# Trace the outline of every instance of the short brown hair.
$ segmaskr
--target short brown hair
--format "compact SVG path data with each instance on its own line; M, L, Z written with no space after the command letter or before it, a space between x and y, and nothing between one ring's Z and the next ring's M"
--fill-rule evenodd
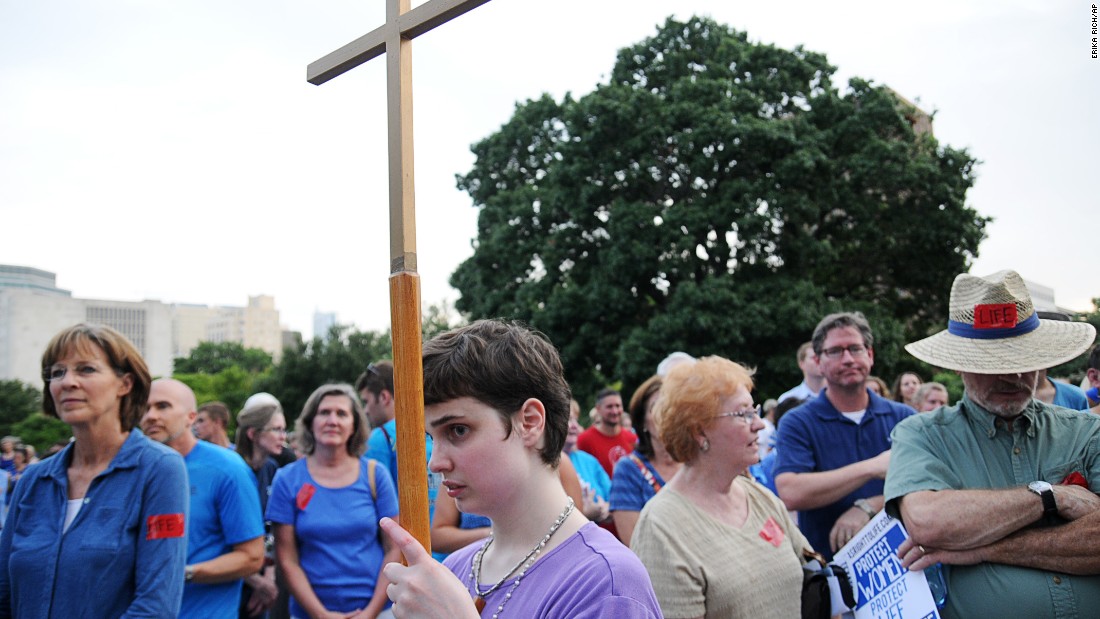
M638 440L635 450L651 460L655 456L652 444L652 438L646 427L647 413L647 407L649 402L658 395L663 383L663 378L658 375L653 375L641 384L634 392L629 403L629 411Z
M44 381L43 394L43 410L46 415L57 418L58 414L50 390L48 376L49 369L63 357L73 352L90 352L92 346L101 350L107 358L113 370L120 376L130 374L133 382L129 393L123 396L120 403L119 412L122 431L127 433L136 426L146 411L152 378L145 361L134 345L123 335L108 326L83 323L61 330L51 339L42 357L41 366Z
M797 363L801 364L805 355L807 351L813 351L813 343L808 341L800 345L797 351L797 358L796 356Z
M423 350L424 384L424 404L428 406L466 397L475 399L495 409L502 419L508 436L512 429L512 417L528 398L539 399L546 411L544 444L539 453L544 463L557 467L568 429L570 390L564 378L562 365L557 351L545 335L517 322L498 320L480 320L468 325L443 333L426 343Z
M228 429L229 425L230 411L225 403L218 401L212 401L204 404L198 407L196 413L206 413L210 420L215 421L221 425L223 429Z
M342 395L348 397L352 405L354 426L353 431L346 444L347 453L354 457L360 456L366 451L367 425L362 407L356 394L351 385L344 383L337 384L326 384L316 389L308 398L296 423L297 444L304 453L313 454L316 444L311 425L318 412L321 401L324 397L332 395Z
M815 328L811 339L813 350L819 357L822 353L823 346L829 332L835 329L852 327L860 332L865 347L871 349L874 344L874 336L866 317L860 312L843 312L828 315L821 320Z
M382 391L387 390L392 394L394 393L394 367L392 362L387 360L383 360L368 365L367 369L356 379L355 388L356 393L361 393L365 388L376 398Z
M694 364L682 364L673 368L665 378L654 412L658 417L658 432L668 452L675 460L686 463L694 462L699 453L700 446L695 440L715 418L722 400L733 395L739 387L753 389L753 370L740 364L718 356L708 356L700 359Z

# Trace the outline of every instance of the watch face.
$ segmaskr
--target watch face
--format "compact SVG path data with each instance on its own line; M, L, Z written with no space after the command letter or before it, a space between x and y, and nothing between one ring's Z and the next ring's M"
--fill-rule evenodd
M1033 481L1027 486L1033 491L1039 493L1050 491L1052 491L1052 486L1049 482L1043 481Z

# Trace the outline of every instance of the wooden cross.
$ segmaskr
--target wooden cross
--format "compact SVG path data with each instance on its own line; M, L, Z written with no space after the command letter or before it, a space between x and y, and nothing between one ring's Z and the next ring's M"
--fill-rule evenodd
M393 339L396 424L401 524L430 551L427 480L425 473L426 451L424 435L420 286L416 260L411 51L412 39L485 3L490 0L430 0L410 11L410 0L386 0L386 24L310 64L307 69L307 81L319 85L384 53L387 57L387 100L388 106L391 330Z

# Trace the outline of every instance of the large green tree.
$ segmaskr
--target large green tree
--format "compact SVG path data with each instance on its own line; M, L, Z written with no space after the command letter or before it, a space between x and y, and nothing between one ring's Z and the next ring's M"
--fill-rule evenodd
M793 355L823 314L835 309L863 309L875 326L877 371L891 373L905 341L943 322L952 277L967 270L984 235L986 220L964 204L976 161L966 152L941 145L930 135L916 135L905 116L913 113L889 89L853 78L843 94L830 81L834 70L823 54L750 42L746 34L702 17L680 22L670 18L653 37L620 51L609 80L581 98L545 96L522 104L499 130L474 146L475 166L457 181L480 210L475 253L454 272L450 283L462 293L455 307L472 317L505 316L522 319L548 334L560 348L574 391L584 399L600 385L620 379L632 390L670 350L723 355L758 367L758 386L770 396L798 381Z
M174 358L173 374L190 374L195 373L216 374L235 365L248 372L263 372L273 365L272 355L262 350L255 348L247 348L237 342L201 342L185 357Z

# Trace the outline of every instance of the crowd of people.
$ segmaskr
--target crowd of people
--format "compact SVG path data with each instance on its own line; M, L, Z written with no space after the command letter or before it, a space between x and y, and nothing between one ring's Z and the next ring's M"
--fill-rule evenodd
M153 379L135 347L111 328L81 323L54 336L42 358L44 411L70 425L74 439L35 465L15 437L0 439L0 466L10 501L0 540L0 618L92 616L329 618L418 617L799 617L805 564L814 555L829 560L883 509L909 531L895 559L910 570L939 569L941 616L1087 617L1100 609L1100 417L1100 352L1092 326L1037 313L1021 278L1009 270L986 277L960 275L952 288L947 330L905 347L920 362L958 373L965 391L954 404L947 386L906 371L890 384L876 376L873 326L858 311L826 315L793 356L804 377L799 385L758 405L751 366L715 355L671 354L627 401L610 387L597 393L586 430L552 342L523 324L483 319L425 342L423 356L427 460L416 472L429 491L432 553L400 526L393 363L370 363L354 384L322 384L311 394L288 435L287 413L272 394L255 394L236 415L236 440L229 436L231 410L217 401L199 406L190 387L172 378ZM1053 380L1046 372L1090 348L1087 391Z

